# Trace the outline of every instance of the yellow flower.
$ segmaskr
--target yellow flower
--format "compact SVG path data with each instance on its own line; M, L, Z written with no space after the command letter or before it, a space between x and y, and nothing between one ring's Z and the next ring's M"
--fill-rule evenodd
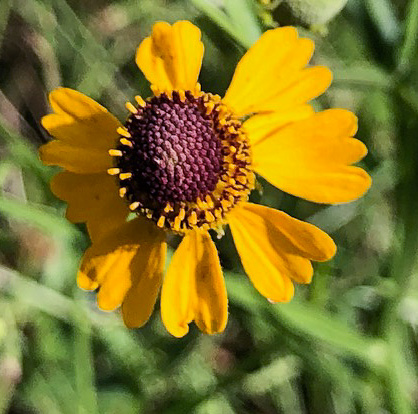
M83 257L77 279L80 288L92 290L99 288L97 299L100 309L112 310L121 305L124 322L130 328L144 325L152 312L161 286L161 314L164 325L171 334L180 337L186 334L192 321L205 333L223 332L227 319L227 294L216 248L208 230L222 234L224 225L229 225L245 270L257 290L272 302L288 302L294 294L293 282L310 283L313 272L311 261L326 261L334 256L336 248L331 238L313 225L297 220L282 212L246 201L255 183L254 171L285 192L319 203L339 203L354 200L366 192L371 183L370 177L360 168L351 165L366 156L367 148L353 137L357 128L357 118L349 111L337 109L316 113L307 102L324 92L331 82L331 73L325 66L306 67L315 47L311 39L299 38L295 28L287 27L266 31L240 61L224 98L202 92L197 82L204 50L199 29L185 20L171 25L161 22L154 25L152 35L141 43L136 54L136 63L150 82L155 96L144 100L137 95L135 104L126 103L130 113L123 125L103 107L83 94L70 89L58 88L49 95L53 113L44 117L41 123L56 139L40 148L40 156L45 164L62 166L66 170L56 175L51 184L53 192L68 203L67 218L74 222L86 222L92 244ZM170 233L181 235L182 241L173 256L164 279L163 273L166 251L166 235ZM133 210L137 218L128 221L127 216Z

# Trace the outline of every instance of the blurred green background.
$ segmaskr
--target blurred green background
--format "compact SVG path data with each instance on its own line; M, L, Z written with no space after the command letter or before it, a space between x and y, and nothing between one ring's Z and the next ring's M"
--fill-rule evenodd
M418 413L418 279L417 266L418 224L418 63L417 54L418 0L286 0L0 0L0 413L82 414L187 413L205 414L340 413ZM332 87L315 104L317 108L340 107L353 110L359 117L359 137L370 149L363 165L372 175L375 183L365 198L347 205L319 206L288 196L262 181L263 191L252 195L255 201L278 208L320 226L334 237L339 249L334 261L316 266L313 284L297 287L295 299L288 305L270 304L255 291L243 273L229 233L218 243L229 292L229 323L223 335L203 336L194 326L185 338L177 340L164 331L158 310L143 330L125 329L118 314L97 311L94 294L78 290L74 279L79 259L89 243L84 227L72 225L63 218L65 206L50 193L48 182L57 169L43 167L37 157L37 147L49 139L38 121L48 111L47 92L60 85L87 93L124 120L124 102L137 94L150 95L147 83L133 62L135 49L157 20L189 19L201 28L206 49L200 81L204 90L223 94L240 57L265 29L279 25L296 24L302 34L317 41L313 63L329 65L335 75Z

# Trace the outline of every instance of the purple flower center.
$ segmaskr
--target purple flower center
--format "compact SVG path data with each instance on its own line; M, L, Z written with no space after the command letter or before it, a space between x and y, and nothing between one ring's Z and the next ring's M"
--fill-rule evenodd
M214 190L222 170L222 145L220 137L215 133L213 116L217 113L206 114L206 109L202 98L196 98L189 92L183 102L175 91L171 100L165 95L154 97L142 108L135 114L130 115L125 126L131 136L132 149L122 145L118 147L125 154L118 159L117 166L123 171L128 171L132 173L128 188L128 198L140 202L140 207L153 209L171 203L188 202L195 201L198 197L203 198Z
M120 189L118 193L128 201L130 210L153 220L159 227L181 234L195 228L212 229L221 234L226 215L238 202L247 200L250 192L254 187L255 176L251 169L251 155L248 139L240 120L233 114L221 100L219 96L201 92L173 91L169 96L162 94L145 101L137 96L138 108L128 102L127 107L131 113L124 126L118 129L121 136L117 148L109 150L109 154L115 158L115 167L108 170L109 175L118 175Z

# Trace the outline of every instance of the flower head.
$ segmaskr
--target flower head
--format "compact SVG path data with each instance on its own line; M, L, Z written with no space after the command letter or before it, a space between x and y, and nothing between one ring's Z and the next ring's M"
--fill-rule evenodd
M331 72L322 66L306 67L313 53L313 41L299 37L295 28L287 27L266 31L240 61L224 98L201 91L198 81L203 52L199 29L186 20L171 25L161 22L154 25L152 35L141 42L136 55L136 63L149 81L154 95L146 100L139 96L126 104L129 113L123 125L103 107L81 93L65 88L56 89L49 96L54 113L43 117L42 124L56 139L40 148L43 163L62 166L64 171L56 175L51 184L53 192L68 203L67 218L74 222L86 222L92 244L83 257L77 278L80 287L91 290L99 288L97 301L100 308L111 311L121 305L125 324L130 327L143 326L152 312L161 286L161 312L163 322L170 333L179 337L186 334L192 321L205 333L222 332L227 322L227 301L226 290L217 252L209 230L222 235L225 226L229 225L245 270L257 290L273 302L288 302L294 294L293 282L309 284L313 273L311 261L326 261L333 257L336 248L331 238L313 225L297 220L282 212L248 202L249 194L255 186L255 172L285 192L319 203L339 203L354 200L366 192L372 182L365 171L353 165L367 154L365 146L353 137L357 128L356 117L349 111L337 109L316 113L307 102L324 92L331 82ZM164 278L163 274L167 233L179 234L183 239L174 254ZM129 212L136 212L137 218L128 219Z
M115 150L110 150L110 154L115 156L115 167L107 171L118 176L121 195L128 199L130 209L154 220L158 227L184 234L190 230L213 228L222 231L226 215L240 200L246 200L254 184L254 173L250 167L251 161L249 142L240 122L217 97L204 93L179 90L168 93L164 92L146 102L140 98L138 107L131 107L132 113L128 118L124 128L119 130L123 137Z

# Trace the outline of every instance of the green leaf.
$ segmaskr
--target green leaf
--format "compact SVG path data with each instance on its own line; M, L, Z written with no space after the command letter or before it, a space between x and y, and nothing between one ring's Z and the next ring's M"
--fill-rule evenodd
M50 169L42 165L38 157L36 149L25 139L17 133L11 130L6 124L0 115L0 141L5 143L10 159L21 167L29 169L42 177L46 180L50 173Z
M348 0L285 0L286 4L291 10L294 16L309 25L319 25L327 23L330 20L344 8Z
M253 3L249 0L225 0L225 9L233 24L237 30L245 39L245 45L252 45L260 36L262 34L261 29L253 9Z
M399 56L398 67L398 71L405 72L410 70L412 66L413 60L417 53L418 33L418 0L411 0L409 8L406 14L406 20L404 41L400 50Z
M365 3L371 17L380 32L381 35L386 42L391 43L395 43L399 38L401 32L399 23L396 16L394 8L390 0L366 0Z
M283 323L293 330L328 345L334 350L348 356L352 356L362 360L372 366L381 366L386 363L387 353L387 348L383 341L368 338L363 336L340 320L334 317L330 314L306 303L298 303L295 299L287 304L280 304L272 306L271 312L279 317Z
M191 0L195 7L208 17L230 36L237 42L246 48L250 47L258 37L257 33L261 30L256 28L255 18L250 15L249 4L247 0L238 1L230 0L227 3L227 9L232 15L227 14L218 7L210 0ZM248 34L247 29L243 31L243 25L249 23Z
M57 319L62 320L68 323L74 323L74 315L83 311L83 317L89 319L92 324L100 326L106 325L109 329L115 327L120 327L122 324L121 320L115 315L96 311L92 309L85 303L81 301L77 301L35 281L10 268L0 265L0 286L2 291L7 293L21 302L30 307L41 311Z
M393 77L383 69L369 63L365 63L361 64L352 65L342 68L337 68L333 69L333 74L334 78L333 85L337 85L339 84L357 86L362 88L367 87L374 87L388 90L392 89L395 85Z
M48 232L49 234L63 238L81 238L81 233L76 228L63 217L58 216L54 210L54 209L39 205L25 203L11 198L1 197L0 195L0 213L9 219L11 219L26 222L39 228L44 231Z
M250 312L266 312L274 317L279 323L284 325L292 332L309 338L330 347L332 351L359 359L371 367L380 369L386 364L387 354L387 348L383 341L363 336L340 320L330 314L307 303L298 303L295 299L287 304L271 304L266 300L260 297L258 293L242 280L243 276L235 276L229 274L227 278L228 291L231 299L243 306Z
M0 2L0 45L2 44L5 31L6 30L9 19L11 9L12 1L13 0L2 0L2 2Z

